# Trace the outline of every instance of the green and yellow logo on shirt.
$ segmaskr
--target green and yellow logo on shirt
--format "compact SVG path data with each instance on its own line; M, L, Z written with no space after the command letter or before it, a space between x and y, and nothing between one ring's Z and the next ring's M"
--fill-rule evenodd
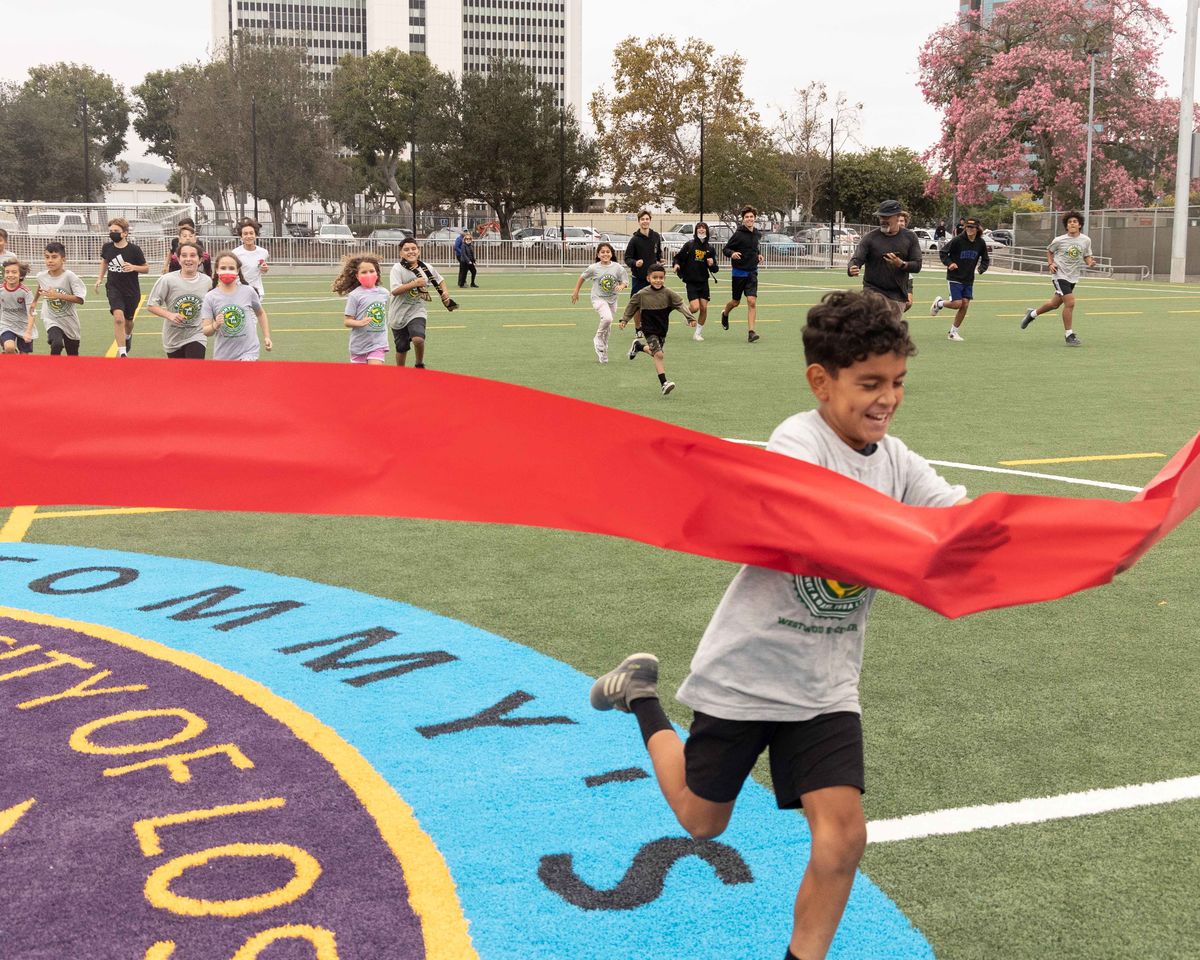
M796 576L793 578L797 596L814 616L833 619L844 619L855 613L865 600L867 595L867 588L861 585L847 584L836 580Z
M1066 252L1068 259L1075 260L1079 260L1081 256L1081 250L1079 246L1074 244L1069 246Z
M202 299L194 294L185 294L176 299L172 305L175 312L179 313L184 319L189 324L197 319L202 303Z
M381 327L384 323L386 318L386 313L385 308L382 302L376 301L369 306L365 312L365 316L370 317L370 326L377 328Z
M244 332L243 328L246 320L246 315L242 308L235 304L230 304L223 308L220 316L227 335L240 335Z
M610 274L601 277L598 282L598 286L600 291L605 294L611 294L616 291L617 283L617 278Z

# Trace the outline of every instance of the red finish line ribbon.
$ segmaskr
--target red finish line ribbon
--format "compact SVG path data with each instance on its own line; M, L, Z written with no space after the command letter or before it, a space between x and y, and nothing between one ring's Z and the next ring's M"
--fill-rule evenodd
M0 404L7 425L0 436L0 504L73 503L270 512L397 516L535 526L617 536L698 555L869 585L897 593L950 617L1003 606L1051 599L1110 581L1200 505L1200 435L1192 439L1139 495L1129 502L991 493L959 508L908 507L841 475L797 460L647 418L510 384L437 372L305 363L181 363L28 357L0 361ZM656 501L652 523L635 506L643 493Z

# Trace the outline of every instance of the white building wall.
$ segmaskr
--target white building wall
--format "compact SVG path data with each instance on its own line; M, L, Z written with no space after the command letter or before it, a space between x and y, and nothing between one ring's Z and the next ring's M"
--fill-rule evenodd
M565 18L566 22L566 76L565 103L573 108L576 119L582 126L584 119L583 113L582 66L582 0L566 0Z
M390 48L396 48L407 53L410 49L409 34L409 7L408 0L367 0L366 8L367 26L367 47L369 53Z
M463 0L427 0L426 23L426 54L435 67L460 79L463 68Z

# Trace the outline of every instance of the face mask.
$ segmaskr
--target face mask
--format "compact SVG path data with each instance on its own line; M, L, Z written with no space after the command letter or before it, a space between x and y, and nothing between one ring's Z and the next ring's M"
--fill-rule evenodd
M122 233L119 231L110 231L109 234L110 239L113 243L117 243L121 241L122 237Z
M378 279L378 274L370 274L366 275L358 275L358 281L361 286L368 289L376 286Z
M699 231L696 235L700 241L705 241L707 238L707 233L703 231Z
M229 285L234 284L238 279L238 274L235 272L222 272L217 275L220 282Z

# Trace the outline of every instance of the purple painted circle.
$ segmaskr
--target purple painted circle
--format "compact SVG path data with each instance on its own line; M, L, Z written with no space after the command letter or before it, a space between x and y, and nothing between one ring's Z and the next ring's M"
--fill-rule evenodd
M0 914L0 942L5 956L36 958L142 956L153 943L170 939L178 945L173 960L230 958L250 936L287 923L323 927L335 933L339 958L421 960L425 955L419 920L412 911L402 870L371 818L328 761L258 707L216 683L177 666L77 631L0 618L0 635L17 642L0 642L0 655L36 643L42 649L0 660L0 677L48 661L45 651L58 651L96 665L86 670L67 664L0 681L0 812L33 798L36 802L0 839L0 888L6 892ZM150 872L177 857L233 843L287 844L304 850L320 864L322 874L296 901L242 917L182 916L150 904L143 891ZM208 729L186 742L156 750L113 756L77 752L68 742L79 726L131 710L186 709L206 720ZM238 900L283 887L296 873L287 859L219 858L189 870L169 885L175 895L203 900ZM133 822L170 814L282 797L282 807L159 827L162 853L145 857L133 829ZM177 784L163 765L107 777L104 770L223 744L235 744L255 766L237 770L224 753L190 761L191 781ZM160 716L98 728L89 740L105 746L169 738L185 727L177 716ZM61 700L22 709L20 704L65 690L105 669L112 672L91 689L146 684L146 690ZM314 956L311 944L281 940L265 952L274 960Z

